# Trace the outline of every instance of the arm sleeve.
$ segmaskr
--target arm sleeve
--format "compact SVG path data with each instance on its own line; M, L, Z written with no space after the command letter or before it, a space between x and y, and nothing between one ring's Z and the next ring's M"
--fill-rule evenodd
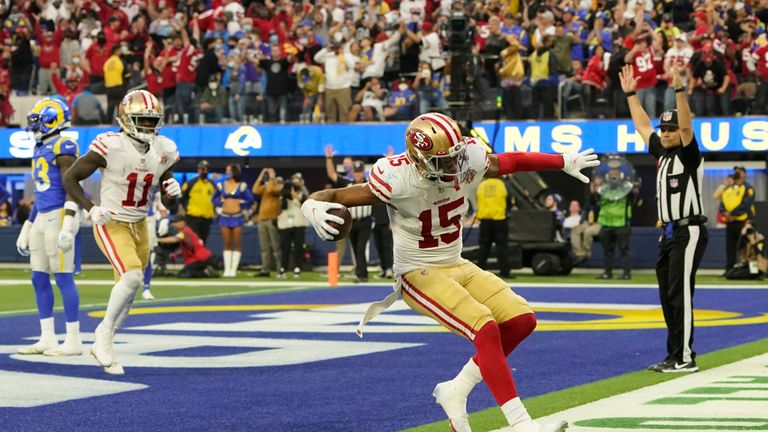
M562 169L564 163L562 154L548 154L532 152L506 152L497 155L499 166L499 171L498 175L502 175L525 171L549 170Z

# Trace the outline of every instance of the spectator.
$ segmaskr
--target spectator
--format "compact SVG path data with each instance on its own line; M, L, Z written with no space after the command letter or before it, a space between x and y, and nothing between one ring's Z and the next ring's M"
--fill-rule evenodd
M300 173L295 173L283 189L281 200L281 210L277 222L281 243L281 258L278 278L285 278L285 272L292 267L294 278L299 278L301 274L301 265L303 257L304 235L308 222L301 212L301 206L308 195L304 193L303 179Z
M768 115L768 43L765 33L759 37L757 42L758 48L751 55L750 60L755 63L755 73L757 85L757 90L754 105L754 112L758 114Z
M563 228L569 232L581 223L582 214L582 210L581 205L578 200L572 200L569 205L568 214L565 218L563 222Z
M279 273L281 260L280 238L277 226L277 219L281 209L281 196L284 185L283 177L277 177L274 168L263 168L258 176L252 188L253 194L262 196L258 211L258 231L262 263L260 272L256 276L268 277L273 269Z
M197 166L198 176L187 182L182 185L182 193L181 204L185 211L186 215L185 222L202 240L205 243L209 234L210 228L214 215L214 206L212 199L215 191L215 187L208 177L209 162L205 160L201 160Z
M27 28L23 26L19 26L16 30L12 38L13 47L11 48L10 61L10 85L15 94L19 96L24 96L30 93L30 83L34 65L34 59Z
M190 39L186 29L181 28L182 48L179 57L179 64L176 73L176 88L175 95L176 111L181 117L180 121L186 124L190 116L194 117L193 104L193 94L195 86L196 72L196 64L202 59L203 55L199 49L196 39Z
M378 78L370 78L362 89L357 92L354 100L355 104L352 107L349 113L349 122L353 122L360 120L370 122L384 119L384 114L385 110L384 106L387 102L390 93L382 87ZM359 117L362 111L362 118Z
M260 67L265 71L266 75L267 118L269 122L274 122L278 120L282 123L286 122L287 115L288 95L290 88L290 81L289 72L290 66L293 61L293 56L284 56L278 45L271 45L271 58L260 60Z
M82 55L82 48L80 42L77 38L77 31L73 28L66 28L63 32L63 39L60 44L59 49L60 56L57 62L60 65L66 67L73 64L78 65L80 64Z
M4 83L0 83L0 127L6 127L10 125L10 121L14 113L14 109L9 99L10 94L8 84Z
M674 44L665 54L664 67L665 77L667 81L667 87L664 94L664 111L676 108L675 96L673 86L671 85L673 76L672 75L673 66L677 65L682 79L687 82L689 78L689 70L688 66L693 55L693 49L687 43L685 34L681 34L675 35Z
M602 184L602 177L596 177L590 183L590 192L588 205L583 212L581 217L580 224L571 229L570 239L573 255L574 253L574 266L577 266L589 259L594 239L600 234L601 226L598 222L599 218L600 204L600 198L598 191Z
M545 35L541 45L530 58L531 69L530 76L530 81L533 88L533 98L532 113L535 118L550 119L554 119L554 106L558 82L557 61L556 57L551 51L553 40L553 36Z
M692 97L692 107L695 114L699 116L705 116L728 115L730 100L729 90L730 79L724 62L720 55L715 52L711 42L707 42L700 51L693 55L691 59L692 71L688 87L688 92Z
M239 123L245 122L246 87L245 82L245 66L240 63L241 56L238 50L233 50L228 57L227 66L224 73L223 80L227 89L228 99L229 116L232 121Z
M544 205L545 209L550 211L554 214L556 229L557 236L562 237L562 233L563 223L565 216L564 212L559 208L562 198L559 194L548 194L545 198Z
M500 84L502 88L502 107L506 118L511 119L518 119L522 118L523 113L521 101L522 95L521 87L526 77L525 70L521 53L523 46L518 40L518 37L513 34L507 37L508 42L510 46L501 52L502 63L499 70Z
M325 79L322 69L314 64L301 69L297 75L297 86L301 91L303 95L302 112L300 120L305 123L312 122L316 108L320 111L322 103L321 97L324 91Z
M630 50L624 55L624 61L628 64L632 64L635 76L639 77L638 82L637 94L642 106L651 118L656 117L656 93L657 73L653 65L653 53L646 35L634 40L634 44Z
M412 86L413 89L417 91L420 105L419 113L424 114L431 111L444 111L448 109L448 105L445 98L442 79L439 73L433 73L428 63L421 63L419 72Z
M90 86L85 86L82 91L75 96L71 104L72 108L72 117L74 125L97 125L101 123L105 115L104 109L100 101L90 90Z
M351 75L355 65L353 60L345 57L342 53L341 43L342 39L341 33L336 33L330 46L322 49L315 54L314 60L318 65L322 65L324 69L326 79L325 92L325 98L326 120L330 123L345 122L348 118L349 112L351 105Z
M214 260L210 251L206 248L204 243L191 228L187 226L184 218L179 215L175 215L171 221L176 235L158 238L158 243L163 244L179 244L183 256L184 266L179 272L177 277L182 278L195 278L218 277L218 274L213 266Z
M405 121L414 117L416 108L416 94L411 88L407 82L403 80L395 83L395 88L389 97L388 104L384 109L384 118L397 121Z
M720 201L719 209L724 218L726 226L726 259L725 268L726 272L736 264L738 252L737 245L739 237L746 222L756 216L754 207L755 195L754 187L746 181L746 168L736 166L731 177L732 182L726 182L718 187L714 194L714 198Z
M53 82L51 77L52 71L56 69L60 58L60 46L63 36L61 29L54 31L52 22L50 26L38 24L36 27L36 40L38 44L38 72L37 95L48 95L54 88Z
M0 227L10 227L13 223L13 212L10 204L8 200L0 202Z
M221 123L228 103L227 98L226 89L220 88L220 78L218 74L210 75L208 86L202 93L199 100L199 104L200 122Z
M66 82L62 82L55 67L51 75L51 79L57 93L65 99L68 106L73 107L73 103L75 99L84 89L87 84L86 79L88 78L69 67L66 73Z
M92 91L97 94L104 94L104 66L107 61L112 55L111 47L107 46L107 43L103 33L95 29L96 37L96 43L91 44L86 51L85 56L86 61L85 69L89 74L88 80L92 87Z
M124 66L120 57L121 45L113 45L110 51L111 55L104 64L104 82L107 98L107 117L104 123L111 123L116 122L117 108L125 93L124 81L123 80Z

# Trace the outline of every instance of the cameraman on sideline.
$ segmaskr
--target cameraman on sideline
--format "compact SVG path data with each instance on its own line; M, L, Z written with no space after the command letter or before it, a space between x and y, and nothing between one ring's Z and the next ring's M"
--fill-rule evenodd
M743 228L747 220L754 218L755 214L755 192L753 186L746 181L746 169L742 166L735 166L733 174L728 177L725 182L718 187L714 193L714 199L721 201L719 210L723 216L726 226L726 261L724 274L736 264L738 252L737 244Z

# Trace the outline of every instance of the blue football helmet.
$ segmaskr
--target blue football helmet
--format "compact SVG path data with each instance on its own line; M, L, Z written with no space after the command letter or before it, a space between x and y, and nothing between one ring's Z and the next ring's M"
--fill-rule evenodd
M58 99L52 98L46 98L37 102L27 116L27 131L33 132L36 142L41 142L46 137L52 134L61 132L71 126L71 116L70 111L66 103Z

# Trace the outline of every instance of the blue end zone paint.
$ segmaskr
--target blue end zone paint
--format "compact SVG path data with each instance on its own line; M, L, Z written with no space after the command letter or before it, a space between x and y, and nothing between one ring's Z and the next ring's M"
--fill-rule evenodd
M367 332L364 341L414 342L427 344L419 347L293 366L227 369L186 369L128 368L124 378L108 378L97 366L65 366L14 360L6 355L0 356L0 369L103 379L115 379L149 385L146 390L28 409L0 409L0 427L3 431L98 430L141 430L186 431L195 430L266 431L393 431L443 419L443 414L430 395L435 383L451 378L474 352L470 343L450 333L417 333L379 334ZM525 398L645 368L664 355L666 331L661 329L644 330L578 331L535 332L509 359L521 395ZM193 304L346 304L376 301L391 292L389 287L340 288L208 301ZM658 293L651 289L597 289L537 288L515 290L532 302L624 303L658 305ZM750 317L765 312L764 290L700 290L695 297L696 308L736 311ZM696 351L703 353L768 337L768 326L762 325L696 328ZM128 327L171 322L233 322L249 320L272 311L181 313L130 316ZM27 344L26 337L38 335L37 316L0 318L0 344ZM358 341L355 334L240 333L196 333L207 336ZM469 397L470 412L495 405L487 389L482 384ZM98 320L82 316L83 331L92 332ZM540 318L565 318L565 314L541 314ZM57 331L63 332L63 321L58 313ZM214 351L202 349L199 355L210 356ZM131 333L180 334L176 332L135 332ZM220 355L227 348L211 348ZM360 317L352 313L350 320L355 323Z

